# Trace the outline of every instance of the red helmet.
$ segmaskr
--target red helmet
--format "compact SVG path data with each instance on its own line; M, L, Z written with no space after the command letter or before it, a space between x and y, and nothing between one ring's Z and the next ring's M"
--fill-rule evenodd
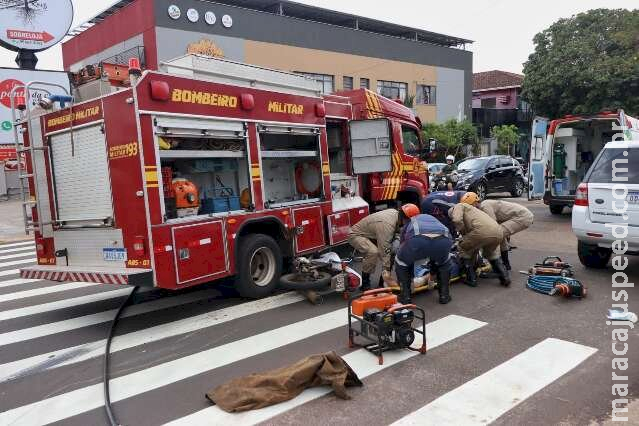
M409 204L411 203L407 204L403 204L401 208L403 213L407 218L411 218L420 214L420 210L419 209L415 204Z

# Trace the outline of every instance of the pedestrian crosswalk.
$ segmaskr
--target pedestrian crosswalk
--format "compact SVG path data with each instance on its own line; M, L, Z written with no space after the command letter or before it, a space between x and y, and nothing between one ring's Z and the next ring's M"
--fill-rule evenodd
M212 387L236 376L292 363L307 355L334 350L340 354L364 382L361 396L380 394L380 390L366 385L382 378L392 383L399 369L410 367L428 370L446 364L450 351L489 335L494 324L469 315L446 314L438 318L429 318L426 327L428 353L421 357L418 352L403 350L386 352L382 366L366 349L347 347L347 308L340 298L329 299L321 306L311 306L298 293L283 293L252 301L223 296L213 285L159 297L159 292L147 288L142 300L125 310L112 345L111 400L122 424L229 425L278 424L278 416L298 416L294 424L306 422L305 408L332 402L329 388L314 388L285 403L243 413L228 414L205 401L202 395ZM131 288L87 283L59 283L21 279L17 268L34 262L33 243L0 244L0 396L0 425L81 424L106 424L101 371L107 326ZM403 425L488 424L587 362L597 349L556 338L540 338L534 341L517 342L523 349L509 359L499 362L462 384L430 398L421 408L392 413L383 423ZM340 417L346 424L358 419L357 410L346 410ZM314 415L329 414L319 409ZM481 350L494 350L488 345ZM567 358L572 362L556 362Z

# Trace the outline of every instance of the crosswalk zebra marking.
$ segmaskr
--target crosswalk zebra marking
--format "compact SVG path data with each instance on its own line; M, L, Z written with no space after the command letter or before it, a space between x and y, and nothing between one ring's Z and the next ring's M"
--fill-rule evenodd
M18 247L30 245L34 246L34 240L26 240L28 241L24 241L6 244L0 244L0 249L2 249L14 247Z
M11 269L9 270L0 271L0 277L15 275L19 274L21 270L17 269Z
M18 318L31 315L39 314L51 311L58 310L85 304L92 303L124 296L131 292L131 288L125 287L89 295L83 296L52 302L24 307L0 312L0 321Z
M332 312L288 325L171 361L110 380L112 402L117 402L144 392L150 391L235 362L276 349L283 346L347 325L347 307ZM100 407L104 404L103 393L103 384L99 383L52 397L0 413L0 424L27 425L52 423ZM376 363L376 359L370 361Z
M118 336L112 341L111 353L121 351L167 338L189 333L269 310L286 306L304 300L299 294L291 292L233 306L199 315L152 327ZM103 356L105 339L30 357L0 365L0 383L30 374L80 362L86 360ZM21 337L19 332L8 333L8 340L14 340ZM127 310L125 316L132 315L134 306L131 311ZM0 347L5 339L0 335Z
M17 300L32 297L40 296L48 294L52 294L70 290L95 286L95 283L81 282L71 282L69 283L59 284L42 288L20 291L14 292L0 296L0 303L4 302Z
M275 405L261 409L238 413L227 413L216 406L212 406L166 424L171 426L202 425L228 425L232 424L251 425L266 421L278 415L332 392L331 388L323 387L308 389L294 399ZM486 325L487 323L456 315L449 315L426 325L427 335L427 347L431 350L435 348L476 330ZM405 350L389 351L384 354L384 365L379 365L376 357L372 355L366 349L359 349L342 357L357 374L360 379L364 378L418 355L417 352Z
M23 259L7 262L0 263L0 268L8 267L13 266L19 265L30 264L34 263L38 260L35 258L27 258Z
M436 399L422 408L404 417L393 424L395 426L422 425L427 418L429 423L441 426L452 425L489 424L537 392L569 372L595 353L597 349L574 343L552 338L548 338L498 366Z
M0 247L0 255L3 255L8 253L29 252L33 252L35 255L35 251L33 246L26 246L24 247L19 247L8 249L4 249Z
M28 256L32 256L34 253L29 252L25 252L23 253L17 253L2 255L0 255L0 261L14 259L20 258Z
M88 315L17 330L0 334L0 347L6 345L43 337L50 335L69 331L111 321L118 309L113 309ZM208 289L177 296L163 298L142 303L128 307L120 318L130 317L186 304L214 297L220 293L214 289Z
M8 287L17 286L25 284L28 284L40 281L42 281L43 280L33 279L27 279L15 278L17 279L12 279L0 282L0 288L4 288Z

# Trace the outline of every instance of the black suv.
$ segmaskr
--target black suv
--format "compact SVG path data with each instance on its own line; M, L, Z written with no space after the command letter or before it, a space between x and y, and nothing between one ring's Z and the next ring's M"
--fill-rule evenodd
M470 158L460 162L457 166L457 171L458 179L455 189L459 190L476 192L482 200L489 194L494 193L508 192L514 197L520 197L524 191L524 176L521 165L513 158L509 156L499 155L494 156Z

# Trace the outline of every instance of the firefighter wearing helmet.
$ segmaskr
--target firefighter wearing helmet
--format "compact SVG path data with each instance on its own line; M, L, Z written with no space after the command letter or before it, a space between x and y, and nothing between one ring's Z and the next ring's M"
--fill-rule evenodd
M511 270L511 267L508 256L510 236L526 229L532 225L534 217L532 212L525 207L515 203L499 200L488 200L480 201L476 193L472 192L468 192L462 197L461 202L472 205L485 213L497 222L501 226L504 236L500 248L501 258L503 263L507 270Z
M404 217L412 217L419 214L419 208L413 204L405 204L399 210L393 209L388 209L371 214L363 219L351 228L348 241L363 257L362 270L362 281L361 290L365 291L371 288L371 274L375 272L377 266L381 259L383 270L379 283L379 287L383 287L383 276L390 276L392 264L392 244L401 228Z
M415 262L429 258L431 271L436 273L438 281L439 303L446 304L451 301L449 289L451 264L450 257L450 251L453 244L453 240L449 231L439 220L429 214L419 214L418 208L413 205L407 205L403 207L412 206L409 211L403 216L404 227L400 239L401 244L395 259L395 268L397 277L401 287L400 302L406 304L411 302L411 284L413 280Z

